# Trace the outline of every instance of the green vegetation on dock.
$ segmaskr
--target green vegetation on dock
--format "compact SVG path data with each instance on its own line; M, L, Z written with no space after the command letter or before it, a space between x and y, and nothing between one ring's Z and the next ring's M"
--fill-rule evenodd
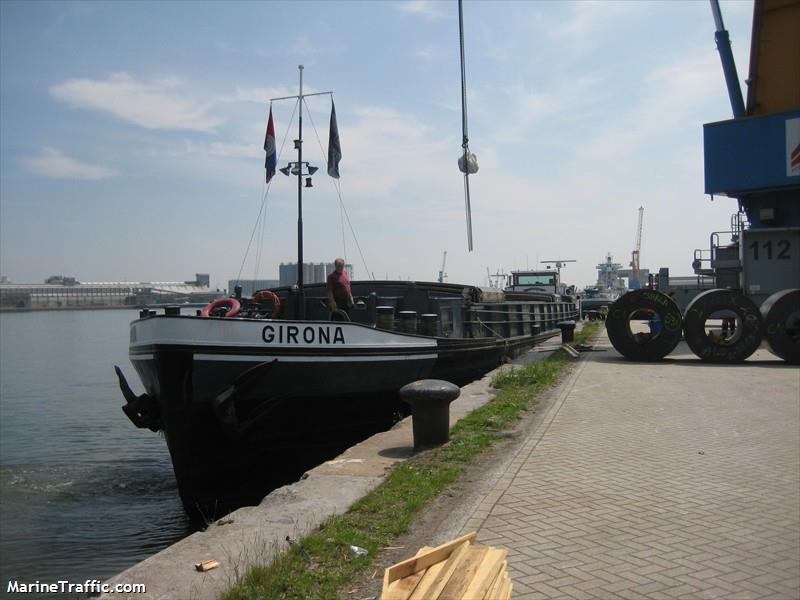
M511 427L534 403L537 395L544 389L554 384L569 361L567 354L560 350L545 359L521 367L501 369L491 383L499 391L492 400L460 420L451 430L449 443L414 457L394 468L381 485L353 505L346 514L329 518L312 533L297 541L286 551L279 554L269 565L252 567L242 578L240 582L221 596L221 600L292 599L335 599L346 585L370 566L381 548L389 546L394 538L406 532L415 514L459 477L465 468L499 439L497 432ZM600 326L600 322L588 322L576 335L575 343L580 344L592 336ZM369 550L366 556L357 556L349 546L357 546Z

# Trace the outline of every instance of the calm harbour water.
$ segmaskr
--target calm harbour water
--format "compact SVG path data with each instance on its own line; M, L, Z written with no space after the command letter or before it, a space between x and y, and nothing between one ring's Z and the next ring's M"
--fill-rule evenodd
M89 310L85 311L54 311L0 314L0 574L1 596L6 591L9 580L50 582L108 578L193 532L182 510L165 441L161 435L135 428L121 410L123 399L112 367L121 366L136 394L144 391L128 358L128 324L139 315L135 310Z

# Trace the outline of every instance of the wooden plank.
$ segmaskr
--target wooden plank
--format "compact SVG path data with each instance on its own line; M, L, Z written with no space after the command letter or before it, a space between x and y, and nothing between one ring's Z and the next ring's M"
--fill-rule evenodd
M500 571L507 553L506 549L501 549L489 547L486 554L478 567L477 571L463 594L463 598L483 598Z
M510 580L507 571L502 571L497 578L494 584L485 597L485 600L505 600L507 597Z
M426 569L425 574L415 589L411 596L409 596L409 600L428 600L432 597L430 593L431 588L437 578L444 568L447 561L442 561L435 564Z
M400 579L390 583L386 587L382 589L380 600L406 600L406 597L400 589L400 583L404 580Z
M471 546L469 542L465 542L455 548L447 560L432 565L423 579L409 600L429 600L437 598L448 582L453 573L460 567Z
M506 600L510 599L511 595L512 587L512 583L510 579L506 573L503 585L501 589L497 600Z
M383 578L381 596L382 596L387 593L388 593L389 587L391 582L389 580L389 570L388 568L384 570L384 574Z
M439 600L460 600L465 597L465 593L477 571L481 563L488 552L489 548L485 546L473 546L468 549L467 554L457 570L450 579L447 584L438 596Z
M423 570L400 579L391 582L386 590L381 595L381 600L408 600L409 596L413 593L418 584L427 570Z
M401 579L396 580L388 584L382 591L381 600L407 600L410 595L414 590L421 579L427 573L427 569ZM417 551L415 556L419 556L428 552L434 548L424 546Z
M497 574L486 593L483 595L484 600L496 600L499 596L503 583L505 575L506 577L505 569L506 561L503 561L501 569Z
M494 600L499 597L500 591L504 581L508 578L507 570L507 560L502 560L501 567L495 578L484 596L485 600Z
M196 571L205 572L213 569L219 567L220 563L216 560L211 559L195 564Z
M390 567L385 571L384 582L386 586L391 582L426 568L449 557L455 548L466 542L470 542L475 539L477 532L472 532L437 547L425 554L409 558Z

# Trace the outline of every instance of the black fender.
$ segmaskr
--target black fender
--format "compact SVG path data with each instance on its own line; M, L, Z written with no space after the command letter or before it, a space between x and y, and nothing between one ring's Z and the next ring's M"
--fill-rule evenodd
M752 300L737 290L721 289L711 289L696 296L687 306L684 318L684 336L688 345L697 356L704 362L730 364L741 363L756 351L762 342L764 334L764 322L759 309ZM735 314L737 323L736 332L727 339L717 338L707 334L705 329L706 321L712 314L727 311Z
M777 292L769 297L761 306L760 311L765 325L765 338L771 351L788 363L795 365L800 364L800 289L788 289Z
M630 360L651 362L660 360L674 350L681 338L681 313L676 303L667 295L655 290L640 289L625 293L610 306L605 321L608 336L615 349L626 358ZM661 331L654 335L647 333L631 333L630 322L633 318L641 318L644 311L650 312L658 316L661 322Z

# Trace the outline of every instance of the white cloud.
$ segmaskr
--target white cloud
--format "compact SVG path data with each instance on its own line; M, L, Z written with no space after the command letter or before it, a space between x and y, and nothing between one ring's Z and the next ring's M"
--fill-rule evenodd
M416 48L411 55L413 56L427 62L439 61L449 57L440 47L432 45L427 45Z
M236 50L231 44L221 41L217 41L214 45L221 54L228 54L236 52Z
M702 133L698 125L711 117L703 112L714 100L724 88L717 57L712 53L693 48L671 62L658 67L642 82L641 87L628 106L621 106L616 113L605 120L602 127L591 136L586 136L579 150L588 158L596 160L600 157L616 161L645 153L654 159L679 158L684 150L688 132L696 132L698 140ZM684 144L675 144L680 139ZM715 87L714 80L720 80Z
M55 179L94 180L98 180L116 176L118 172L105 166L88 164L65 156L59 150L52 148L44 148L40 156L23 159L29 169L36 174L45 177Z
M185 154L201 154L209 156L217 156L227 158L252 158L264 156L264 150L259 143L211 142L213 143L196 143L186 139L184 147L185 149Z
M446 167L454 170L459 148L458 139L433 139L432 128L409 113L401 113L389 107L360 107L350 113L356 115L356 122L352 125L343 122L340 116L339 125L343 155L341 170L347 174L349 192L354 195L370 198L389 195L401 188L405 196L412 192L409 186L422 181L432 197L436 198L436 189L441 181L441 174ZM323 140L327 140L328 131L320 131Z
M285 86L267 87L245 87L237 86L234 94L219 97L219 102L240 102L267 103L272 98L284 98L296 96L298 92L298 88ZM318 93L318 89L304 85L304 94L309 94ZM309 103L313 101L311 97L305 101Z
M180 130L211 131L221 124L221 119L210 115L211 104L188 101L186 87L179 79L172 78L140 81L126 73L115 73L108 80L72 79L51 87L50 92L55 98L78 108L85 108L109 113L122 120L153 130Z
M406 1L395 3L393 7L397 10L408 14L421 16L430 19L440 18L444 16L441 10L442 4L428 0L406 0Z
M589 118L597 109L597 105L603 93L604 82L599 74L561 80L550 85L537 87L525 84L514 84L508 87L506 104L509 110L508 114L499 121L490 136L494 143L528 143L539 138L541 134L539 127L544 124L568 123ZM491 101L487 96L482 96L477 92L470 95L470 105L476 109L472 114L487 114L488 109L484 104ZM473 102L473 96L477 101Z
M312 44L306 35L299 35L291 45L289 49L289 54L296 56L301 56L305 57L319 54L320 50L316 45Z
M414 116L408 113L402 113L392 108L380 107L359 107L353 111L357 116L363 125L369 128L369 132L373 135L390 136L395 136L399 139L414 140L421 140L427 136L428 128Z
M638 2L613 2L583 1L570 4L570 14L560 23L546 22L548 36L557 42L569 39L569 48L572 53L579 54L587 51L602 41L601 34L610 31L621 29L622 19L642 9Z

